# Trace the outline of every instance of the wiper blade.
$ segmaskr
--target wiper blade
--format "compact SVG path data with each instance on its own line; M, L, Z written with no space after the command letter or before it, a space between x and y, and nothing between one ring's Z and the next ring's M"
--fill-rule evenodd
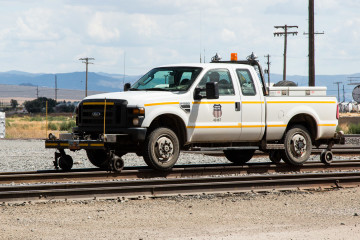
M138 91L142 89L132 88L127 89L130 91Z
M169 91L169 89L159 88L150 88L148 89L143 89L141 90L152 91Z

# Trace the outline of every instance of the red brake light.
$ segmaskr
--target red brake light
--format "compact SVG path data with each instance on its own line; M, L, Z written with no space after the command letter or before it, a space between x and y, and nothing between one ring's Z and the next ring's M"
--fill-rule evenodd
M338 120L339 118L339 104L337 104L336 117Z

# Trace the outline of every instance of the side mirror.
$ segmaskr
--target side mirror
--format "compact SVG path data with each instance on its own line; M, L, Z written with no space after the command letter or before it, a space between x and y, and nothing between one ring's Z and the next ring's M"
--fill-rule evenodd
M210 83L206 83L206 98L209 99L218 99L219 97L219 91L218 82L208 82Z
M131 88L131 84L130 83L126 83L124 86L124 92L129 90Z
M204 97L200 94L202 90L202 89L198 87L196 87L194 91L194 100L200 100Z

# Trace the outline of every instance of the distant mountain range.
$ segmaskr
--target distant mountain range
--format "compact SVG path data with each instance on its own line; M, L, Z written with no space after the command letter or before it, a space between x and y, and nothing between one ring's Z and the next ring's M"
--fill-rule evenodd
M0 84L27 86L37 86L42 87L55 88L55 74L57 78L57 88L61 89L84 90L85 88L85 72L61 73L57 74L30 73L17 71L0 72ZM93 91L106 92L123 91L123 84L128 82L133 83L141 77L141 75L133 76L118 74L111 74L100 72L99 73L89 72L88 75L88 90ZM356 74L346 75L316 75L316 86L326 86L328 89L328 95L332 95L337 96L338 92L337 86L334 82L343 82L345 89L345 101L352 101L352 89L356 86L348 85L348 81L349 77L358 78L360 83L360 73ZM305 76L291 75L293 76L287 76L287 80L293 81L300 86L307 86L309 77ZM282 80L282 74L271 74L270 77L271 82L277 82ZM342 94L343 92L342 85L340 85L340 100L343 100ZM267 75L265 75L265 79L267 82Z
M0 84L16 85L27 86L34 86L55 88L55 75L57 79L57 88L62 89L85 90L86 74L85 72L61 73L57 74L53 74L31 73L16 71L9 71L0 73ZM139 79L142 76L132 76L117 74L98 73L88 72L88 91L99 91L104 92L123 91L123 82L127 83L128 82L132 83Z

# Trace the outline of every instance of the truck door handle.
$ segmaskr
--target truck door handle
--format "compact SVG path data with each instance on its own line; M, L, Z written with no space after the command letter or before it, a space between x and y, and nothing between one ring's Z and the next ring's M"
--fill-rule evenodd
M235 102L235 111L240 111L240 102Z

